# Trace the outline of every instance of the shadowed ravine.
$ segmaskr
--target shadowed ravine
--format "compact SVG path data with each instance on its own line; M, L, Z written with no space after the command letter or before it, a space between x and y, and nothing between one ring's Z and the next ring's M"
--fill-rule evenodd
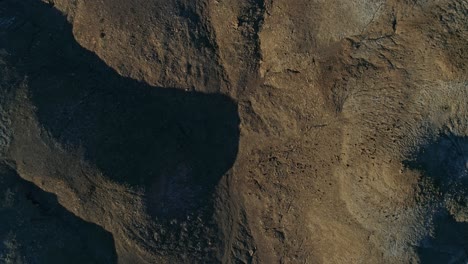
M18 75L24 78L27 92L34 106L38 122L43 131L66 150L82 154L86 162L101 171L105 178L132 189L143 191L148 214L164 223L173 219L184 219L197 214L210 228L217 229L210 224L213 213L213 196L219 180L231 167L237 155L239 135L237 106L231 99L223 95L185 91L179 88L153 87L138 81L122 77L104 63L93 53L81 47L74 39L71 26L57 10L38 1L1 1L0 6L0 17L11 18L11 23L0 24L0 48L7 52L6 61L14 67ZM70 180L67 175L58 174L53 176Z
M0 164L0 190L2 195L0 199L0 238L2 242L0 246L0 263L7 263L106 263L110 264L118 262L115 250L113 236L102 228L94 224L86 222L69 212L58 203L55 195L47 193L30 183L23 180L10 168L4 164Z
M86 159L97 167L113 181L136 187L155 187L151 190L158 193L161 199L161 212L179 214L194 209L210 195L219 179L231 166L236 156L238 139L238 118L236 104L226 96L193 92L186 92L181 89L153 87L131 79L122 77L106 65L94 54L80 47L73 38L70 26L55 9L30 1L24 1L29 3L3 4L19 12L16 20L22 20L27 13L34 26L14 25L6 37L11 41L3 44L13 59L22 58L16 66L23 76L27 76L27 84L41 126L55 139L65 146L83 150ZM28 35L33 39L25 44Z

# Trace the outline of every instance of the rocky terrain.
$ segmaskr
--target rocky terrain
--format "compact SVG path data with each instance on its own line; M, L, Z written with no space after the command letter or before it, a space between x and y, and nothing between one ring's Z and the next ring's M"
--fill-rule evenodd
M468 263L468 1L464 0L139 0L0 0L0 241L0 263Z

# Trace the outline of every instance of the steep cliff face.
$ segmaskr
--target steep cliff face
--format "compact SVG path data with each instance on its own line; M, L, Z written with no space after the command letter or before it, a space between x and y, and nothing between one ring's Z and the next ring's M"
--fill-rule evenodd
M0 2L0 187L6 195L0 197L0 218L9 224L0 228L0 260L13 263L61 263L64 259L85 263L375 263L460 263L468 261L467 235L468 151L468 2L464 0L446 1L384 1L374 0L344 1L228 0L164 1L4 0ZM42 247L32 247L38 240ZM48 253L37 253L47 247Z

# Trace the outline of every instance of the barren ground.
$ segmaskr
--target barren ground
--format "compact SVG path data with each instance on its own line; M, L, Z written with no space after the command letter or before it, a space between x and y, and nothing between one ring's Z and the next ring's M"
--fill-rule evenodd
M244 0L99 0L0 0L0 224L0 263L467 263L468 253L468 0Z

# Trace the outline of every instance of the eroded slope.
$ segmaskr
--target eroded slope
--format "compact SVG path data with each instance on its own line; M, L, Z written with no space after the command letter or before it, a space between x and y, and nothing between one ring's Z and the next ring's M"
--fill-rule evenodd
M0 144L2 157L23 178L56 195L60 204L79 218L98 225L112 234L119 263L185 262L264 263L420 263L466 261L466 181L468 121L467 45L468 5L467 1L261 1L200 0L196 1L20 1L6 0L1 3L1 95Z

